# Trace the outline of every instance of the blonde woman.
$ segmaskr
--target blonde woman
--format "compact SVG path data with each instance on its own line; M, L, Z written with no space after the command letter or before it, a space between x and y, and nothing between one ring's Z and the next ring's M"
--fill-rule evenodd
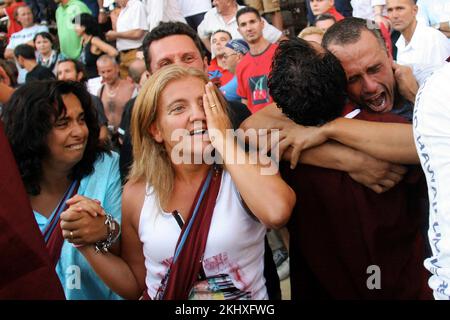
M313 26L311 27L307 27L302 30L298 35L298 37L307 41L312 41L317 43L321 46L322 39L325 32L321 29L317 27Z
M236 164L225 150L233 150L237 157L248 158L243 149L230 137L224 134L230 125L223 98L216 88L208 80L203 72L178 66L169 66L160 70L149 79L140 92L133 111L131 123L134 161L123 195L123 217L121 249L121 257L109 253L98 255L91 245L79 248L99 275L112 289L125 298L138 299L144 291L144 296L154 299L268 299L263 272L264 238L267 228L279 228L287 222L295 202L295 194L278 175L262 175L260 164ZM214 148L223 160L223 167L201 161L203 155Z

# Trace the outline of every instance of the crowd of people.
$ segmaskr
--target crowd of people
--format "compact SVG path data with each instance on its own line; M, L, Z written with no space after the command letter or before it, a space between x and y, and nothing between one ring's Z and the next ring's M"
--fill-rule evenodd
M6 236L0 239L0 248L9 259L3 259L0 298L29 298L45 285L53 291L43 298L78 299L172 299L281 300L280 280L289 279L292 300L339 299L450 299L450 201L446 182L450 172L449 88L450 82L450 0L304 0L307 26L297 35L287 33L280 1L190 0L118 0L114 2L82 0L4 0L0 14L7 17L0 62L0 92L2 171L16 191L3 193L0 221L8 221ZM16 269L21 253L31 255L29 264ZM9 201L19 202L18 211L11 212ZM9 242L29 244L9 248Z

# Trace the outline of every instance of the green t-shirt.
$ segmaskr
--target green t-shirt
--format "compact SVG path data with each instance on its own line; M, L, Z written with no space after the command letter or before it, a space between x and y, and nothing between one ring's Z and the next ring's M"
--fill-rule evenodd
M81 50L82 49L80 37L76 33L72 22L73 18L82 13L86 13L91 14L90 9L82 2L78 0L70 0L66 5L60 4L56 11L56 20L61 53L67 58L76 59L80 56Z

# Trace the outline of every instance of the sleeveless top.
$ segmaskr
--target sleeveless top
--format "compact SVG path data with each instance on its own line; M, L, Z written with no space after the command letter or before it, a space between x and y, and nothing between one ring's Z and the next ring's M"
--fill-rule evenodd
M56 65L59 60L61 60L61 56L56 50L52 50L52 52L50 58L46 60L43 57L40 53L36 51L36 53L37 63L49 69L50 70L56 75Z
M263 274L264 266L264 237L266 233L266 227L251 216L241 203L241 199L229 173L224 170L221 184L212 219L203 261L204 278L195 283L189 299L255 299L259 300L268 298ZM146 270L146 283L148 295L153 299L170 265L181 230L180 226L172 213L167 213L162 210L152 187L147 186L147 190L141 212L139 224L139 237L143 245Z
M99 76L98 73L96 63L97 59L104 53L101 53L97 55L92 53L91 50L91 45L92 37L84 46L80 56L80 60L85 66L86 71L88 80L89 79L94 78Z

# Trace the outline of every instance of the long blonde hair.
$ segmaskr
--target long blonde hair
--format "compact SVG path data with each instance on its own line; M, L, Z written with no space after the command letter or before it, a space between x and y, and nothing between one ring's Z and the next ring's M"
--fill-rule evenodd
M189 77L195 77L207 83L208 79L206 75L203 71L192 68L186 68L175 65L171 65L161 69L151 76L144 85L141 90L134 105L131 120L131 132L134 160L128 178L131 182L144 181L153 187L159 200L161 205L166 205L171 193L173 189L174 179L174 173L170 156L167 152L163 143L158 143L150 133L150 128L157 118L157 109L159 97L162 92L170 82Z

